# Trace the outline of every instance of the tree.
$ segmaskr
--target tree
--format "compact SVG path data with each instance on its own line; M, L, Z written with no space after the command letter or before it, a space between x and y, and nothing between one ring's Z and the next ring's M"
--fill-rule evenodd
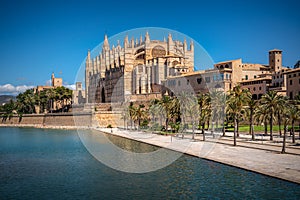
M237 128L237 115L239 114L237 114L240 110L240 109L237 104L233 101L228 101L228 103L226 105L226 110L228 114L233 116L234 128L234 146L236 146Z
M247 113L250 124L249 125L249 133L252 137L252 140L255 140L255 136L254 132L253 121L254 115L257 108L257 101L252 98L249 95L247 102L246 101L247 109L248 112L245 113Z
M51 113L53 112L54 108L54 103L56 99L57 95L55 90L52 88L46 90L46 95L48 98L48 111L49 109Z
M259 105L257 108L256 113L255 111L254 117L258 123L258 124L263 123L264 125L264 134L267 135L267 126L268 122L267 124L269 117L269 113L267 109L263 105Z
M178 98L180 105L181 118L184 126L186 125L186 121L188 113L187 114L189 107L189 102L192 95L188 94L190 93L185 92L181 92L178 96Z
M281 153L286 153L286 136L288 129L288 125L290 122L289 113L290 105L286 103L285 102L284 110L283 108L281 115L283 116L281 116L283 123L284 128L283 141L282 149Z
M18 113L23 114L30 114L34 112L35 110L35 103L36 97L35 99L33 89L29 89L22 93L21 93L16 97L17 101L17 107Z
M195 124L199 119L199 105L197 99L194 95L188 95L187 98L184 103L185 107L186 116L188 116L192 124L192 139L196 138L195 137ZM181 103L181 107L182 109L182 105Z
M288 112L290 119L292 127L291 128L292 138L292 142L295 143L295 121L299 119L300 119L300 109L296 106L292 104L289 109Z
M14 111L16 108L16 103L11 99L10 101L2 106L0 106L0 113L2 113L3 120L4 120L11 117L13 115Z
M157 117L158 115L159 121L160 126L162 126L162 119L165 118L165 113L164 109L162 105L158 99L153 99L155 100L151 100L149 109L148 110L149 113L152 117L152 121L153 119L154 123L156 123Z
M160 103L164 109L165 110L166 118L165 123L165 127L166 131L168 130L169 122L171 118L172 101L171 97L164 95L161 100Z
M288 102L288 97L285 97L281 95L279 95L277 105L277 109L276 107L277 113L276 111L277 118L279 129L279 133L280 137L282 136L281 127L281 121L283 120L281 120L286 104L287 100Z
M270 130L270 139L272 142L273 138L273 120L275 116L274 116L282 98L280 95L278 95L276 91L269 91L262 97L261 102L262 106L269 112Z
M238 137L237 132L238 134L238 122L239 124L238 117L239 117L242 110L243 110L243 106L244 106L249 96L249 91L244 89L240 89L242 88L238 85L239 86L234 87L232 91L230 91L230 95L227 101L227 107L226 109L227 113L232 115L233 116L234 124L234 146L236 146L236 137Z
M135 107L132 102L129 107L129 111L131 119L135 122L137 122L138 126L138 130L140 129L141 123L144 119L146 119L148 115L147 114L146 110L144 108L146 107L142 104L141 104L136 107Z
M209 93L205 93L207 94L199 94L197 97L199 108L199 128L200 126L202 131L203 137L203 141L205 141L205 130L204 132L205 126L205 122L209 119L211 115L211 111L210 100Z
M225 93L223 91L213 90L210 93L210 99L211 109L212 121L215 122L217 130L219 126L219 123L221 120L223 132L224 134L224 119L225 111L226 97Z

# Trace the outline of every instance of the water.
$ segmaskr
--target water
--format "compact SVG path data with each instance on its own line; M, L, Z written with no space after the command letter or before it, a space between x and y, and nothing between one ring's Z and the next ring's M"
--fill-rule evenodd
M0 199L208 199L300 199L300 185L232 167L209 161L185 155L169 166L154 172L142 174L132 174L117 171L107 167L99 162L90 155L81 143L76 131L34 129L28 128L0 128ZM135 143L141 148L153 148L147 144Z

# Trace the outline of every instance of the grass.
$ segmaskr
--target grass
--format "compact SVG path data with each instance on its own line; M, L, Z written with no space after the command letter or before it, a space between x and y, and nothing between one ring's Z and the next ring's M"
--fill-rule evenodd
M249 132L249 125L240 125L239 127L239 131L242 132ZM258 126L254 125L254 132L264 132L264 126ZM279 130L279 126L277 125L273 125L273 131L278 132ZM228 128L225 130L229 131L233 131L234 130L233 126L232 128ZM300 129L299 128L298 126L295 126L295 130L296 132ZM268 127L268 133L270 129L270 128L269 124ZM281 126L281 130L283 131L283 126ZM291 127L291 126L288 127L290 131Z

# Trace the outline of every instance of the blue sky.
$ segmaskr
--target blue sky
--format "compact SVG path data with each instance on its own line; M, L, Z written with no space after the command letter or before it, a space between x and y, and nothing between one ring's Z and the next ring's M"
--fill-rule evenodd
M300 45L300 18L298 9L300 5L297 1L262 0L258 1L188 1L161 1L157 0L147 1L53 1L42 0L40 1L2 1L0 9L0 50L1 54L0 65L1 69L0 82L0 94L7 93L17 93L28 86L43 85L49 80L52 72L63 78L66 85L72 85L75 80L77 71L85 57L88 49L92 49L102 42L104 33L111 36L130 29L141 27L162 27L172 29L183 33L191 37L203 46L215 62L233 59L242 58L244 62L263 63L268 63L268 50L276 48L283 50L283 65L292 67L300 57L299 49Z

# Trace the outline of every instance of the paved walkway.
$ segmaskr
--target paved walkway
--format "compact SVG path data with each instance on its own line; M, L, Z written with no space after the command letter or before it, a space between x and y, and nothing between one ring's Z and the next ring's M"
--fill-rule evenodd
M232 138L228 137L213 138L212 135L207 135L205 142L201 141L203 136L196 135L196 140L192 140L190 134L184 136L184 138L159 135L144 132L130 131L113 128L112 130L112 134L166 148L174 150L198 157L207 159L234 166L271 176L298 183L300 184L300 146L292 146L289 142L287 146L287 151L290 154L280 154L282 144L271 143L264 140L262 145L260 140L252 142L248 140L247 136L241 135L237 143L239 145L234 148ZM111 133L111 129L98 128L95 130Z

